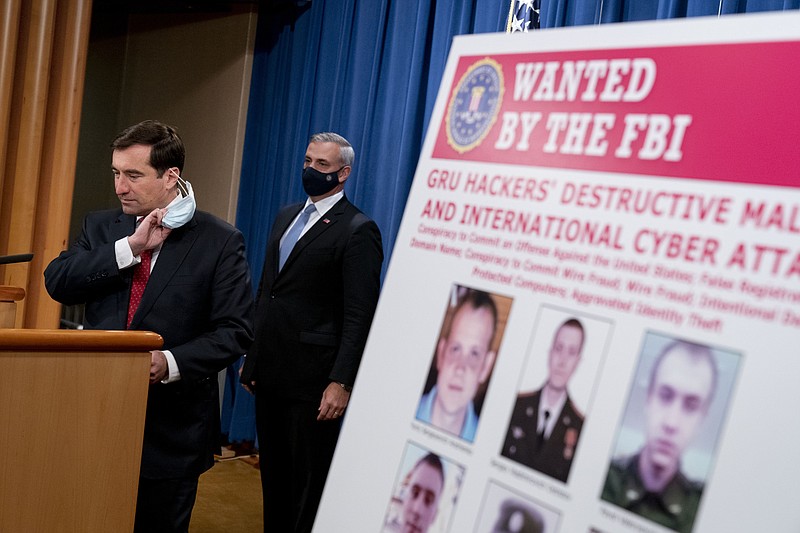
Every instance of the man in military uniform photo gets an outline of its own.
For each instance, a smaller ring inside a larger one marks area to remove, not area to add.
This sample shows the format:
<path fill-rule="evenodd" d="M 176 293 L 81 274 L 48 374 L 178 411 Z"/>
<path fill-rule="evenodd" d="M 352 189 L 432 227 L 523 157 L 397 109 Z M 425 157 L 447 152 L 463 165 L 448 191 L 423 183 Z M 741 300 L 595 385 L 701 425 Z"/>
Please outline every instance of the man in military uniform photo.
<path fill-rule="evenodd" d="M 706 418 L 717 384 L 717 365 L 709 347 L 683 341 L 673 341 L 662 350 L 652 366 L 645 404 L 645 444 L 635 455 L 616 458 L 611 463 L 601 497 L 604 500 L 678 532 L 691 532 L 703 490 L 703 483 L 689 479 L 681 470 L 681 457 Z"/>
<path fill-rule="evenodd" d="M 557 328 L 548 355 L 548 376 L 546 382 L 539 390 L 518 394 L 502 451 L 502 455 L 563 482 L 567 481 L 584 418 L 569 396 L 568 384 L 580 361 L 585 338 L 584 326 L 575 318 L 569 318 Z"/>

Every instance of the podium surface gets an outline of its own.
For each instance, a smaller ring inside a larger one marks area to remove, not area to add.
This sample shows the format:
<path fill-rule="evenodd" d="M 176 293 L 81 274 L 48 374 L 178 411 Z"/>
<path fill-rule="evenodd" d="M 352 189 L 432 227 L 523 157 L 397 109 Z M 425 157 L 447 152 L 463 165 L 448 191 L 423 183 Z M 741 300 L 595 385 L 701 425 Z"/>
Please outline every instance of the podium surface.
<path fill-rule="evenodd" d="M 132 531 L 134 517 L 146 406 L 151 350 L 161 348 L 162 337 L 152 332 L 0 329 L 0 450 L 4 451 L 0 464 L 0 531 L 119 532 Z"/>
<path fill-rule="evenodd" d="M 22 300 L 25 295 L 24 289 L 17 287 L 5 285 L 0 285 L 0 328 L 14 328 L 16 312 L 16 302 Z"/>

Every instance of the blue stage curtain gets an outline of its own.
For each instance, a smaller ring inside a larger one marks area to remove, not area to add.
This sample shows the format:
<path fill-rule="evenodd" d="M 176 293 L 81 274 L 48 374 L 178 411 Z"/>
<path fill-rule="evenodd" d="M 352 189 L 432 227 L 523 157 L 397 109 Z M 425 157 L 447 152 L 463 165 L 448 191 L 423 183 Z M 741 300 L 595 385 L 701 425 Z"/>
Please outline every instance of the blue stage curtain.
<path fill-rule="evenodd" d="M 269 228 L 280 205 L 304 199 L 300 176 L 308 136 L 319 131 L 335 131 L 347 137 L 355 148 L 356 160 L 345 190 L 348 197 L 376 221 L 382 232 L 387 267 L 453 36 L 463 34 L 505 31 L 510 0 L 403 0 L 261 0 L 259 13 L 238 207 L 237 225 L 245 235 L 249 262 L 256 286 L 260 278 Z M 554 27 L 799 8 L 797 0 L 685 0 L 541 0 L 541 31 Z M 224 432 L 230 437 L 253 433 L 249 428 L 242 432 L 237 424 L 253 424 L 253 400 L 235 386 L 235 377 L 230 377 L 224 404 L 236 414 L 225 413 Z"/>
<path fill-rule="evenodd" d="M 227 369 L 224 384 L 224 392 L 221 411 L 221 427 L 227 441 L 231 443 L 256 442 L 255 413 L 254 397 L 244 390 L 239 383 L 238 374 L 243 362 L 242 358 Z"/>

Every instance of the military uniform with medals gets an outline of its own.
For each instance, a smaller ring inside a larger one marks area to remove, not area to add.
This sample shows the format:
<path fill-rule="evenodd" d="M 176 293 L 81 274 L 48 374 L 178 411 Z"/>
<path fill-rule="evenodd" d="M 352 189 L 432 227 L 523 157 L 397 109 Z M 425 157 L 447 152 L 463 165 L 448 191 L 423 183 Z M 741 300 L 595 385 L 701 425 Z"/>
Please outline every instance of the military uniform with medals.
<path fill-rule="evenodd" d="M 541 395 L 541 389 L 531 393 L 519 395 L 515 404 L 504 445 L 501 454 L 508 458 L 563 482 L 567 481 L 584 417 L 572 402 L 568 395 L 550 435 L 546 439 L 537 434 L 539 406 Z"/>

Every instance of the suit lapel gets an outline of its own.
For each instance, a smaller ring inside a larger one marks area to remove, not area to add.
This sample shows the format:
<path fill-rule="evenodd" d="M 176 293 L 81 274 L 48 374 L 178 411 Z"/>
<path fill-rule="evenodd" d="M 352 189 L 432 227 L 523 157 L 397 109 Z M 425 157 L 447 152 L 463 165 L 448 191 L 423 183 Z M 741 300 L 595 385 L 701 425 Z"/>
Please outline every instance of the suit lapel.
<path fill-rule="evenodd" d="M 289 226 L 303 207 L 305 203 L 299 203 L 281 210 L 276 218 L 274 226 L 267 245 L 265 268 L 270 268 L 270 279 L 273 280 L 278 276 L 278 265 L 280 253 L 280 242 L 283 235 L 288 230 Z"/>
<path fill-rule="evenodd" d="M 109 229 L 109 234 L 112 242 L 131 235 L 133 234 L 136 226 L 136 217 L 133 215 L 126 215 L 120 212 L 119 216 L 111 222 Z"/>
<path fill-rule="evenodd" d="M 320 218 L 316 222 L 297 242 L 292 250 L 281 273 L 286 272 L 296 260 L 298 256 L 302 254 L 303 250 L 313 242 L 321 235 L 336 225 L 344 213 L 349 202 L 346 197 L 344 197 L 335 204 Z"/>
<path fill-rule="evenodd" d="M 131 330 L 135 328 L 158 300 L 159 296 L 167 286 L 183 263 L 186 257 L 199 236 L 196 219 L 193 219 L 184 226 L 173 231 L 163 244 L 144 291 L 141 301 L 131 324 Z"/>

